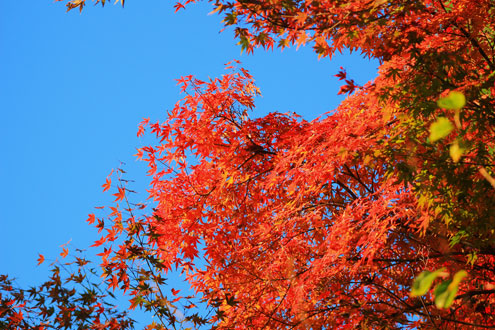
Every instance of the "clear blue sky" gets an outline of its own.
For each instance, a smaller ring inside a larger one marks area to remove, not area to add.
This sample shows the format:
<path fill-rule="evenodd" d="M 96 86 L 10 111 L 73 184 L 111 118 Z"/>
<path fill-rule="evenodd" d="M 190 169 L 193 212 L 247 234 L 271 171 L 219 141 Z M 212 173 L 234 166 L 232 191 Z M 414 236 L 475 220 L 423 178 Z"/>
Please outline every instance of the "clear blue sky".
<path fill-rule="evenodd" d="M 42 253 L 48 259 L 54 259 L 60 251 L 59 246 L 71 239 L 73 247 L 86 248 L 97 238 L 95 230 L 86 224 L 87 214 L 93 212 L 93 206 L 109 205 L 109 196 L 100 190 L 107 174 L 122 161 L 127 162 L 128 178 L 136 180 L 141 199 L 145 200 L 146 168 L 134 159 L 135 149 L 146 142 L 136 137 L 137 125 L 145 117 L 162 121 L 166 109 L 170 109 L 181 96 L 174 80 L 182 75 L 193 74 L 203 79 L 222 75 L 224 63 L 238 58 L 253 75 L 264 97 L 257 99 L 256 117 L 274 111 L 293 111 L 310 120 L 336 107 L 342 98 L 336 95 L 341 85 L 334 76 L 342 65 L 358 83 L 364 83 L 375 76 L 377 63 L 363 59 L 359 54 L 336 56 L 330 61 L 326 59 L 319 60 L 309 47 L 270 51 L 257 50 L 254 55 L 243 55 L 230 30 L 220 33 L 221 17 L 207 14 L 212 10 L 207 3 L 192 6 L 174 15 L 173 1 L 155 0 L 127 0 L 125 9 L 110 4 L 104 8 L 88 5 L 81 15 L 77 10 L 65 14 L 65 6 L 52 0 L 23 1 L 13 0 L 0 0 L 0 106 L 2 118 L 0 164 L 0 220 L 3 243 L 0 252 L 0 274 L 7 273 L 18 278 L 20 284 L 33 284 L 43 281 L 47 267 L 36 267 L 37 254 Z"/>

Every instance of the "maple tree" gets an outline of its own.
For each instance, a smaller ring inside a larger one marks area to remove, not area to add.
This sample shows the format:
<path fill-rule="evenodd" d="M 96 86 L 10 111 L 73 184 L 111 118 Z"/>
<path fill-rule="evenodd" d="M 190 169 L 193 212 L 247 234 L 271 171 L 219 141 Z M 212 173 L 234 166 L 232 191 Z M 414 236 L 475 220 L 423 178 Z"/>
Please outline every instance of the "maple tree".
<path fill-rule="evenodd" d="M 377 79 L 363 86 L 356 85 L 343 69 L 337 76 L 345 82 L 340 91 L 349 95 L 336 110 L 309 123 L 293 114 L 272 113 L 259 119 L 248 117 L 259 92 L 250 74 L 233 62 L 224 76 L 206 82 L 187 75 L 178 81 L 184 96 L 161 123 L 142 122 L 138 136 L 149 130 L 157 137 L 158 144 L 141 148 L 137 156 L 148 163 L 151 182 L 149 193 L 154 203 L 152 211 L 126 200 L 130 190 L 124 181 L 118 180 L 115 204 L 106 219 L 93 215 L 87 220 L 106 232 L 94 245 L 105 245 L 101 264 L 109 287 L 130 290 L 132 305 L 151 309 L 165 321 L 152 327 L 194 326 L 221 329 L 457 328 L 495 328 L 495 182 L 493 169 L 495 157 L 494 108 L 495 78 L 495 4 L 491 1 L 450 0 L 258 1 L 219 1 L 211 2 L 226 26 L 233 26 L 242 48 L 251 53 L 257 46 L 268 48 L 310 44 L 322 58 L 344 49 L 358 50 L 381 62 Z M 177 290 L 162 291 L 165 276 L 176 268 L 185 275 L 195 294 L 181 296 Z M 149 265 L 143 276 L 130 279 L 136 258 Z M 178 303 L 191 313 L 179 319 L 175 311 Z M 83 8 L 85 1 L 67 1 L 68 9 Z M 188 0 L 176 5 L 177 11 L 195 1 Z M 103 189 L 112 187 L 109 177 Z"/>
<path fill-rule="evenodd" d="M 63 268 L 55 264 L 51 269 L 50 279 L 38 286 L 27 289 L 22 289 L 16 286 L 14 280 L 5 275 L 0 275 L 0 328 L 5 329 L 68 329 L 73 327 L 79 329 L 132 329 L 134 321 L 125 312 L 119 311 L 108 302 L 112 293 L 101 289 L 91 281 L 91 275 L 97 270 L 87 267 L 89 261 L 76 255 L 73 262 L 61 264 Z M 75 265 L 77 269 L 64 278 L 64 268 Z"/>

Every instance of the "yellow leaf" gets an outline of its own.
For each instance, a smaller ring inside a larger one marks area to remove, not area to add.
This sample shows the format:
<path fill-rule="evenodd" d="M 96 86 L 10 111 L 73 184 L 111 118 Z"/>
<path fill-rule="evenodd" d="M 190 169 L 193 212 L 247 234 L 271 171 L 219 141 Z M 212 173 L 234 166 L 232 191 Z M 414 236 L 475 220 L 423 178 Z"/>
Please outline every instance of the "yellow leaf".
<path fill-rule="evenodd" d="M 459 110 L 465 105 L 466 101 L 465 97 L 462 93 L 454 91 L 452 91 L 446 96 L 448 97 L 441 98 L 437 101 L 437 105 L 442 108 L 452 110 Z"/>
<path fill-rule="evenodd" d="M 443 138 L 447 136 L 452 131 L 454 127 L 450 121 L 447 118 L 443 117 L 439 117 L 436 122 L 433 123 L 430 127 L 430 137 L 429 135 L 430 142 L 434 142 Z"/>
<path fill-rule="evenodd" d="M 450 147 L 449 151 L 450 155 L 454 162 L 458 162 L 460 159 L 462 155 L 465 150 L 459 146 L 459 145 L 458 141 L 455 141 Z"/>
<path fill-rule="evenodd" d="M 208 13 L 208 15 L 212 15 L 221 10 L 222 9 L 222 5 L 218 5 L 214 10 Z"/>

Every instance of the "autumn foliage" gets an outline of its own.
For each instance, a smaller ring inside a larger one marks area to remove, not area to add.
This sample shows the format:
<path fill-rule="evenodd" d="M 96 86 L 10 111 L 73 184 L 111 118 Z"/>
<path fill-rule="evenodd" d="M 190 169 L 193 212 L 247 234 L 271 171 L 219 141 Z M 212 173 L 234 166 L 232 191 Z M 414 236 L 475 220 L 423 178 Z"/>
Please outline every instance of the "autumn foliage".
<path fill-rule="evenodd" d="M 177 81 L 184 96 L 161 122 L 142 121 L 137 135 L 152 132 L 158 143 L 140 148 L 137 156 L 149 165 L 151 208 L 129 201 L 130 187 L 118 175 L 104 184 L 104 190 L 115 190 L 115 202 L 106 216 L 90 215 L 88 221 L 95 224 L 103 234 L 94 244 L 104 246 L 101 265 L 108 287 L 129 290 L 132 307 L 141 306 L 154 312 L 162 322 L 151 327 L 237 329 L 466 329 L 495 328 L 495 132 L 495 14 L 493 1 L 450 0 L 258 1 L 218 1 L 211 3 L 223 17 L 225 26 L 234 26 L 241 47 L 250 53 L 258 46 L 266 48 L 311 45 L 319 55 L 326 58 L 343 49 L 354 49 L 381 62 L 377 79 L 359 87 L 343 70 L 336 75 L 345 83 L 340 92 L 350 94 L 337 109 L 309 123 L 295 114 L 272 113 L 259 119 L 248 116 L 259 92 L 250 74 L 235 61 L 227 65 L 227 73 L 220 78 L 204 81 L 188 75 Z M 185 275 L 193 293 L 186 295 L 164 285 L 167 274 L 176 270 Z M 68 8 L 82 7 L 85 1 L 69 1 Z M 195 1 L 187 0 L 176 5 L 177 11 Z M 20 318 L 4 312 L 0 317 Z"/>
<path fill-rule="evenodd" d="M 134 321 L 129 317 L 127 312 L 119 310 L 112 303 L 112 292 L 103 288 L 99 288 L 93 281 L 98 281 L 96 274 L 97 270 L 91 267 L 88 260 L 83 257 L 79 251 L 70 261 L 53 265 L 50 270 L 50 278 L 40 285 L 26 289 L 17 288 L 15 281 L 6 275 L 0 275 L 0 329 L 31 329 L 35 330 L 54 329 L 89 329 L 96 330 L 103 329 L 120 330 L 133 328 Z"/>

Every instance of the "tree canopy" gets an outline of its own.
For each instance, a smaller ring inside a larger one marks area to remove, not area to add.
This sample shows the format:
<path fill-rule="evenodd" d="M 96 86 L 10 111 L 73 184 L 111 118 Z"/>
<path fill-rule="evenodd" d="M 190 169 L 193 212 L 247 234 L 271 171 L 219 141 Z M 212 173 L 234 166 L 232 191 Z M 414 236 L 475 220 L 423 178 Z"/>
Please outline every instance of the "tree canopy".
<path fill-rule="evenodd" d="M 188 327 L 226 329 L 398 329 L 495 328 L 495 177 L 494 95 L 495 91 L 495 4 L 490 0 L 392 0 L 318 1 L 266 0 L 226 1 L 210 1 L 227 26 L 233 27 L 241 47 L 250 53 L 258 47 L 269 48 L 311 45 L 319 56 L 328 57 L 344 49 L 356 50 L 381 62 L 377 79 L 360 87 L 343 70 L 336 75 L 344 82 L 340 92 L 349 95 L 338 108 L 309 123 L 293 113 L 273 113 L 261 118 L 248 117 L 260 92 L 250 74 L 235 61 L 227 65 L 227 74 L 205 82 L 189 75 L 178 80 L 184 96 L 160 123 L 143 122 L 137 134 L 155 134 L 158 143 L 140 149 L 137 157 L 148 163 L 151 182 L 148 195 L 155 203 L 151 209 L 130 203 L 126 180 L 108 178 L 103 189 L 116 188 L 116 200 L 106 216 L 90 215 L 89 221 L 105 232 L 94 245 L 104 245 L 101 267 L 109 287 L 130 290 L 132 304 L 152 310 L 163 322 L 151 327 Z M 175 289 L 165 292 L 164 278 L 175 268 L 184 273 L 195 294 L 183 297 Z M 10 325 L 22 322 L 12 300 L 2 300 L 0 315 Z M 85 0 L 67 1 L 68 9 L 83 8 Z M 177 318 L 178 307 L 182 302 L 189 314 Z M 177 11 L 196 1 L 187 0 L 176 5 Z"/>

